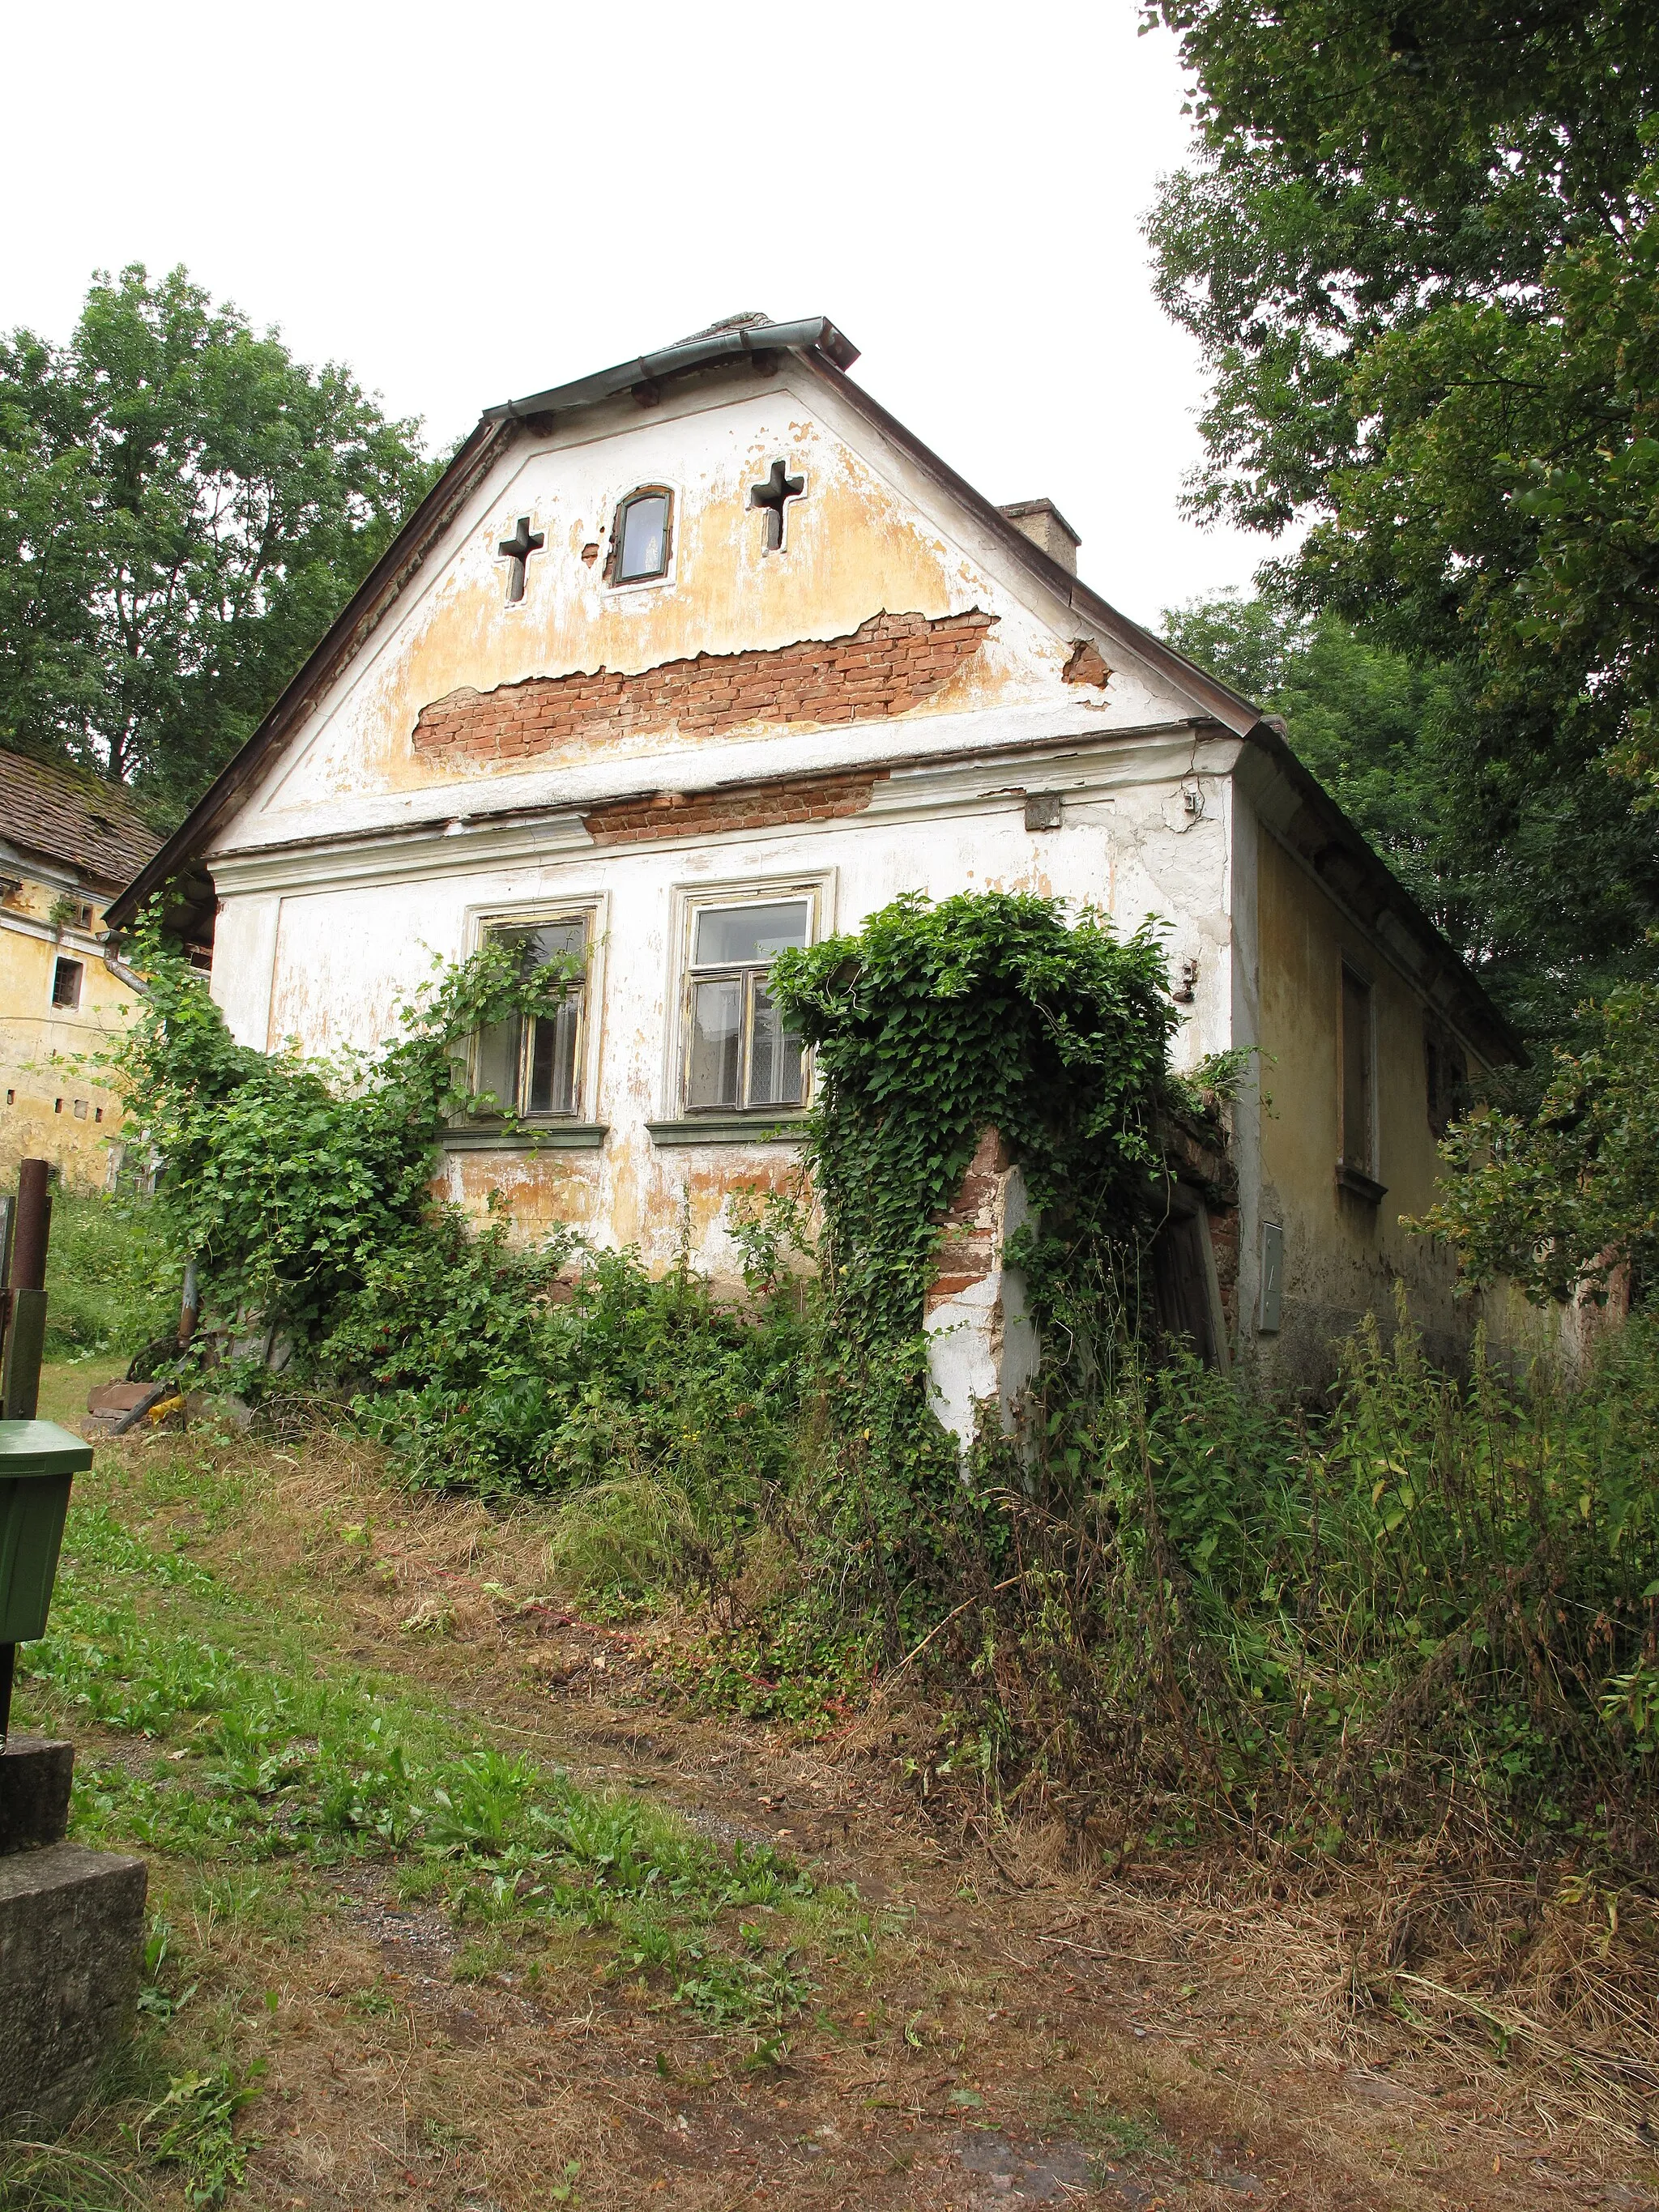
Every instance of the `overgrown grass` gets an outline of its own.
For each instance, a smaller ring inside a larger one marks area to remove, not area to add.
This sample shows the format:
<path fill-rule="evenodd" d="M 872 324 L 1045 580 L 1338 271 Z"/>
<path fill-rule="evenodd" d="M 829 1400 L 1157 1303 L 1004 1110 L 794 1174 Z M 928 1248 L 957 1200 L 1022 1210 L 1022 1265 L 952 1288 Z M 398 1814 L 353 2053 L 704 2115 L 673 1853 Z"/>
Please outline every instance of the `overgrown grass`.
<path fill-rule="evenodd" d="M 855 1437 L 830 1454 L 822 1297 L 784 1266 L 799 1217 L 750 1208 L 738 1223 L 750 1264 L 748 1303 L 722 1303 L 687 1265 L 653 1281 L 627 1255 L 584 1253 L 568 1237 L 532 1251 L 441 1221 L 424 1274 L 401 1248 L 370 1267 L 332 1351 L 357 1379 L 352 1416 L 424 1479 L 491 1493 L 530 1486 L 562 1496 L 550 1557 L 564 1589 L 613 1617 L 674 1605 L 690 1623 L 665 1675 L 708 1706 L 818 1729 L 838 1725 L 900 1660 L 934 1698 L 939 1736 L 918 1770 L 1011 1806 L 1044 1807 L 1112 1835 L 1223 1827 L 1341 1851 L 1455 1819 L 1650 1865 L 1659 1747 L 1659 1319 L 1638 1314 L 1577 1389 L 1506 1377 L 1481 1361 L 1462 1384 L 1429 1369 L 1404 1309 L 1389 1335 L 1369 1325 L 1342 1351 L 1342 1383 L 1326 1413 L 1291 1415 L 1237 1376 L 1121 1361 L 1082 1389 L 1073 1370 L 1050 1370 L 1018 1452 L 989 1443 L 946 1499 L 915 1501 L 927 1528 L 901 1553 L 860 1511 Z M 483 1752 L 434 1779 L 410 1716 L 373 1735 L 356 1685 L 261 1682 L 147 1620 L 119 1575 L 94 1601 L 72 1564 L 52 1646 L 58 1686 L 112 1726 L 187 1728 L 193 1790 L 116 1780 L 121 1818 L 185 1848 L 189 1823 L 261 1849 L 339 1850 L 354 1836 L 468 1863 L 433 1793 L 520 1808 L 490 1846 L 524 1895 L 542 1887 L 564 1913 L 584 1885 L 614 1905 L 620 1875 L 592 1887 L 553 1794 Z M 110 1280 L 142 1281 L 141 1224 L 94 1211 L 64 1253 L 106 1252 Z M 611 1837 L 618 1868 L 639 1863 L 639 1841 Z M 84 1521 L 81 1546 L 125 1540 Z"/>
<path fill-rule="evenodd" d="M 574 1969 L 702 2028 L 736 2038 L 735 2060 L 763 2066 L 781 2058 L 795 2021 L 817 2001 L 826 1960 L 875 1940 L 863 1908 L 766 1845 L 717 1846 L 659 1808 L 622 1790 L 592 1789 L 478 1733 L 441 1699 L 337 1661 L 326 1602 L 294 1594 L 285 1613 L 258 1577 L 246 1587 L 191 1556 L 196 1539 L 221 1540 L 252 1510 L 248 1487 L 222 1452 L 183 1437 L 171 1454 L 151 1456 L 137 1486 L 88 1482 L 71 1511 L 48 1638 L 21 1651 L 18 1721 L 70 1733 L 79 1742 L 71 1833 L 91 1845 L 140 1848 L 151 1861 L 153 1905 L 181 1890 L 198 1923 L 256 1926 L 265 1944 L 307 1947 L 318 1917 L 338 1911 L 337 1885 L 354 1864 L 377 1865 L 389 1886 L 452 1923 L 456 1980 L 506 1978 L 529 1990 Z M 258 1993 L 203 1995 L 203 1964 L 159 1917 L 148 1948 L 137 2039 L 118 2061 L 99 2107 L 60 2145 L 0 2144 L 0 2205 L 13 2212 L 149 2202 L 150 2169 L 167 2167 L 189 2204 L 216 2205 L 240 2182 L 249 2142 L 243 2104 L 257 2136 Z"/>
<path fill-rule="evenodd" d="M 252 1608 L 180 1550 L 153 1547 L 101 1503 L 74 1510 L 48 1637 L 23 1654 L 22 1683 L 70 1727 L 85 1723 L 156 1746 L 148 1774 L 125 1759 L 83 1760 L 76 1796 L 76 1832 L 87 1842 L 136 1844 L 174 1857 L 241 1864 L 295 1857 L 318 1867 L 371 1854 L 424 1863 L 434 1871 L 434 1887 L 459 1922 L 526 1934 L 553 1922 L 606 1933 L 618 1973 L 639 1974 L 701 2011 L 711 1974 L 730 1990 L 732 2016 L 779 2024 L 787 2014 L 791 1948 L 728 1927 L 733 1911 L 790 1915 L 814 1897 L 811 1879 L 767 1847 L 717 1849 L 657 1808 L 623 1792 L 592 1792 L 520 1754 L 477 1741 L 442 1711 L 307 1651 L 299 1629 L 270 1644 Z M 259 1648 L 250 1656 L 235 1646 L 251 1630 Z"/>
<path fill-rule="evenodd" d="M 53 1194 L 47 1273 L 47 1356 L 59 1360 L 112 1351 L 129 1356 L 178 1322 L 180 1276 L 148 1203 L 125 1195 L 112 1197 L 59 1190 Z"/>
<path fill-rule="evenodd" d="M 1542 1374 L 1518 1382 L 1478 1359 L 1467 1382 L 1432 1371 L 1402 1302 L 1391 1338 L 1369 1322 L 1346 1346 L 1333 1407 L 1321 1417 L 1286 1413 L 1249 1386 L 1188 1364 L 1122 1376 L 1091 1406 L 1037 1419 L 1035 1457 L 1018 1468 L 994 1451 L 961 1515 L 964 1603 L 940 1638 L 939 1667 L 954 1679 L 952 1745 L 1025 1801 L 1101 1816 L 1121 1836 L 1154 1819 L 1174 1834 L 1218 1820 L 1230 1832 L 1340 1852 L 1433 1831 L 1596 1854 L 1652 1870 L 1659 1743 L 1659 1318 L 1638 1315 L 1574 1390 Z"/>

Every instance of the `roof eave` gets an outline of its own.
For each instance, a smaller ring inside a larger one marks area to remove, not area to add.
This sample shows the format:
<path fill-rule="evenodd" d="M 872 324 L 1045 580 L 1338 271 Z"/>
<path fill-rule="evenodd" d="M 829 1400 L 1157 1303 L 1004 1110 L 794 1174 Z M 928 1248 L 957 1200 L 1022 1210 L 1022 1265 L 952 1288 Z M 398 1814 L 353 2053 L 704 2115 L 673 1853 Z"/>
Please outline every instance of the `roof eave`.
<path fill-rule="evenodd" d="M 859 358 L 859 349 L 827 318 L 820 316 L 786 323 L 746 325 L 692 339 L 568 383 L 485 409 L 481 421 L 488 423 L 538 417 L 582 409 L 723 360 L 781 351 L 816 351 L 838 370 L 845 371 Z"/>

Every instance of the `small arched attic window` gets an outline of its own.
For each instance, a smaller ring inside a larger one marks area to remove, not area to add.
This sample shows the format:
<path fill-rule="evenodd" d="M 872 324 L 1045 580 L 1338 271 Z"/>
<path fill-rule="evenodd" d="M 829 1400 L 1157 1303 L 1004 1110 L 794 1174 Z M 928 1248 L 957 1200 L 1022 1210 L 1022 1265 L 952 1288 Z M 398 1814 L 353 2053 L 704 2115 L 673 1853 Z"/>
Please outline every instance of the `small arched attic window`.
<path fill-rule="evenodd" d="M 672 491 L 662 486 L 643 486 L 630 493 L 618 504 L 613 526 L 608 568 L 611 583 L 619 585 L 653 580 L 667 574 L 671 558 L 673 500 Z"/>

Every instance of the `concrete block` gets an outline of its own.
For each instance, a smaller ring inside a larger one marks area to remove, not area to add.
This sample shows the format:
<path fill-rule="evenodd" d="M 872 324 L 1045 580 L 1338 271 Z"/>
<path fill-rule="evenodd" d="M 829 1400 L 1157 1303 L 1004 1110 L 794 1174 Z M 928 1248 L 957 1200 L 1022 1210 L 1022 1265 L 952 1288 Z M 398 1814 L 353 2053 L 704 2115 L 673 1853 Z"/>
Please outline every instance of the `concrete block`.
<path fill-rule="evenodd" d="M 0 1756 L 0 1855 L 61 1843 L 65 1835 L 72 1778 L 73 1747 L 70 1742 L 12 1734 Z"/>
<path fill-rule="evenodd" d="M 135 2004 L 142 1954 L 148 1872 L 142 1860 L 62 1843 L 0 1858 L 0 2131 L 53 2130 L 65 2125 L 91 2091 L 100 2069 L 128 2027 Z"/>

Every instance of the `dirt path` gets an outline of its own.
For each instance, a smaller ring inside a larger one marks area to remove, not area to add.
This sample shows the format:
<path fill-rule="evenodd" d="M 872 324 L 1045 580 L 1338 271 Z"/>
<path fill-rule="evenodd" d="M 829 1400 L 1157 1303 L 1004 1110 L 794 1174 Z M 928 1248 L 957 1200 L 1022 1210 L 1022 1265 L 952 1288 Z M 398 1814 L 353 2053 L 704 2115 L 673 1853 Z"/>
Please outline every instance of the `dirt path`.
<path fill-rule="evenodd" d="M 574 1620 L 546 1596 L 535 1523 L 493 1523 L 478 1509 L 410 1503 L 347 1452 L 264 1455 L 235 1522 L 179 1532 L 222 1577 L 324 1606 L 332 1652 L 423 1683 L 490 1737 L 574 1775 L 648 1794 L 720 1840 L 771 1840 L 830 1880 L 855 1884 L 877 1926 L 777 2051 L 739 2031 L 710 2032 L 638 1985 L 594 1977 L 592 1940 L 572 1932 L 535 1965 L 499 1964 L 384 1864 L 293 1877 L 304 1944 L 273 1941 L 270 1901 L 225 1900 L 216 1936 L 230 1978 L 268 1982 L 264 2082 L 246 2201 L 265 2207 L 349 2208 L 402 2200 L 475 2212 L 670 2204 L 693 2212 L 744 2206 L 966 2208 L 1042 2203 L 1120 2209 L 1297 2206 L 1316 2211 L 1655 2204 L 1650 2172 L 1557 2113 L 1553 2130 L 1466 2051 L 1354 2007 L 1352 1938 L 1340 1898 L 1226 1893 L 1205 1869 L 1141 1864 L 1109 1882 L 1067 1873 L 1059 1847 L 943 1824 L 903 1786 L 890 1743 L 803 1745 L 757 1724 L 700 1717 L 661 1698 L 637 1637 Z"/>

